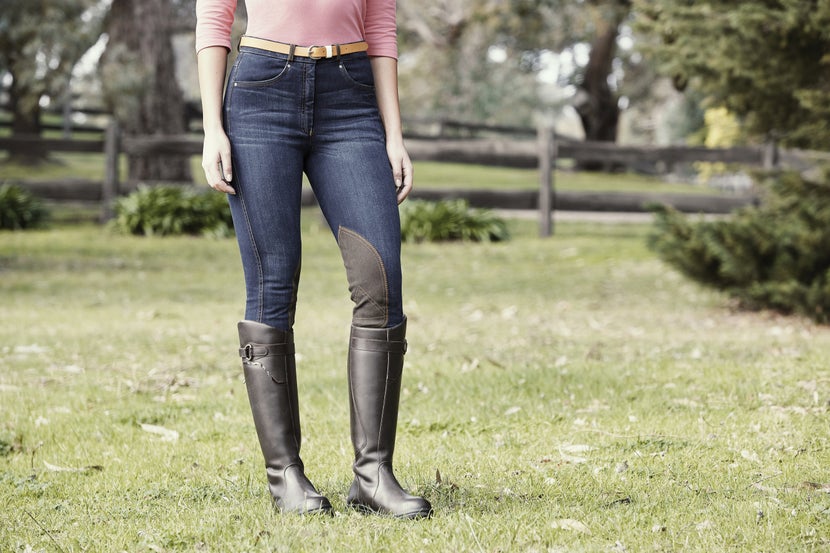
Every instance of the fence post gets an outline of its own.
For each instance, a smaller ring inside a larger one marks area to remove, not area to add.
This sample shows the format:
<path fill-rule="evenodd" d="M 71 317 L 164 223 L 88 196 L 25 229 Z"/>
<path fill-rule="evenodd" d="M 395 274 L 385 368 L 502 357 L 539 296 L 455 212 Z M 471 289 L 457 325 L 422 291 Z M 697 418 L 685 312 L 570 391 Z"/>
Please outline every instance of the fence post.
<path fill-rule="evenodd" d="M 114 202 L 119 192 L 119 164 L 120 142 L 120 128 L 116 119 L 111 119 L 107 127 L 105 134 L 104 155 L 105 153 L 105 172 L 101 195 L 102 209 L 101 217 L 103 221 L 108 221 L 114 216 L 113 207 Z"/>
<path fill-rule="evenodd" d="M 63 96 L 62 109 L 62 138 L 68 140 L 72 138 L 72 106 L 71 108 L 72 99 L 69 84 L 71 77 L 67 77 L 67 83 L 66 90 Z"/>
<path fill-rule="evenodd" d="M 765 170 L 773 170 L 778 168 L 779 164 L 779 157 L 778 144 L 775 138 L 769 138 L 763 147 L 762 156 L 762 165 Z"/>
<path fill-rule="evenodd" d="M 539 187 L 539 199 L 540 237 L 550 237 L 553 233 L 554 183 L 554 179 L 557 151 L 554 128 L 541 124 L 537 127 Z"/>

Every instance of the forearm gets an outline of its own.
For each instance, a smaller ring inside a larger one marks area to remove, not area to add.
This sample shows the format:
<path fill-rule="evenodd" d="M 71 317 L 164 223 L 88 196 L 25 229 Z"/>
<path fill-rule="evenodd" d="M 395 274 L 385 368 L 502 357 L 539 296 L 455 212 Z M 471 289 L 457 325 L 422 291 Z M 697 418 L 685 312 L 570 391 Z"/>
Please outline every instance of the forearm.
<path fill-rule="evenodd" d="M 375 89 L 379 110 L 387 136 L 387 141 L 402 141 L 402 128 L 398 90 L 397 59 L 379 56 L 370 58 L 375 82 Z"/>
<path fill-rule="evenodd" d="M 222 100 L 227 60 L 227 50 L 223 47 L 207 47 L 198 52 L 197 58 L 198 72 L 203 114 L 203 124 L 206 133 L 222 129 Z"/>
<path fill-rule="evenodd" d="M 223 92 L 227 59 L 227 49 L 220 47 L 207 47 L 199 51 L 197 58 L 198 71 L 203 113 L 204 140 L 202 165 L 209 185 L 218 191 L 234 194 L 236 190 L 228 184 L 232 179 L 231 151 L 229 141 L 224 131 L 222 117 Z"/>
<path fill-rule="evenodd" d="M 386 139 L 386 148 L 397 191 L 397 203 L 403 202 L 413 188 L 413 165 L 403 143 L 399 98 L 398 93 L 397 62 L 396 58 L 376 56 L 371 58 L 372 70 L 375 82 L 375 89 L 380 115 L 385 129 Z"/>

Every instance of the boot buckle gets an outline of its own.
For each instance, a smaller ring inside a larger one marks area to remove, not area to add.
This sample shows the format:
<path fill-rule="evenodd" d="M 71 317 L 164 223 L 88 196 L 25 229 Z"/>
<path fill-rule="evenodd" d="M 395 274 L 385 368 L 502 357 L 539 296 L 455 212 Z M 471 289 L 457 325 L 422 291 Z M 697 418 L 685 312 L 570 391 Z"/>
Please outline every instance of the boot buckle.
<path fill-rule="evenodd" d="M 241 357 L 246 360 L 250 362 L 254 360 L 254 349 L 252 344 L 248 342 L 240 351 Z"/>

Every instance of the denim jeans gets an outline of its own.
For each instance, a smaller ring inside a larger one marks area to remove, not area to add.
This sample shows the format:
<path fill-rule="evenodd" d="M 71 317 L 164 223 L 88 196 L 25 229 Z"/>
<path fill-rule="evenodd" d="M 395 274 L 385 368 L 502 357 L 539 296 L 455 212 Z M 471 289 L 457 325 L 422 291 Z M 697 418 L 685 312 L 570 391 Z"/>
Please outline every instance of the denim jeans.
<path fill-rule="evenodd" d="M 235 195 L 228 195 L 244 270 L 247 298 L 244 318 L 289 331 L 293 325 L 301 263 L 300 217 L 302 174 L 306 174 L 323 213 L 341 249 L 355 309 L 352 322 L 358 326 L 386 328 L 403 322 L 400 259 L 400 225 L 394 179 L 386 152 L 384 131 L 377 106 L 370 60 L 365 52 L 318 60 L 285 55 L 243 46 L 231 70 L 224 102 L 224 124 L 231 143 Z"/>

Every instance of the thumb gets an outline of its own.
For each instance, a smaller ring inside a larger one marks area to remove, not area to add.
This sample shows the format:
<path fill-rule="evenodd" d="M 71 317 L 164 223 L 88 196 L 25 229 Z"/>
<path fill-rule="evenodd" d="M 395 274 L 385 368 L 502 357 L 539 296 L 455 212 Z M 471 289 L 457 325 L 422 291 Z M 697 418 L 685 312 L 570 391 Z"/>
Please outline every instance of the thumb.
<path fill-rule="evenodd" d="M 224 180 L 227 182 L 232 180 L 233 175 L 231 159 L 231 153 L 227 150 L 221 150 L 220 153 L 220 160 L 221 168 Z"/>

